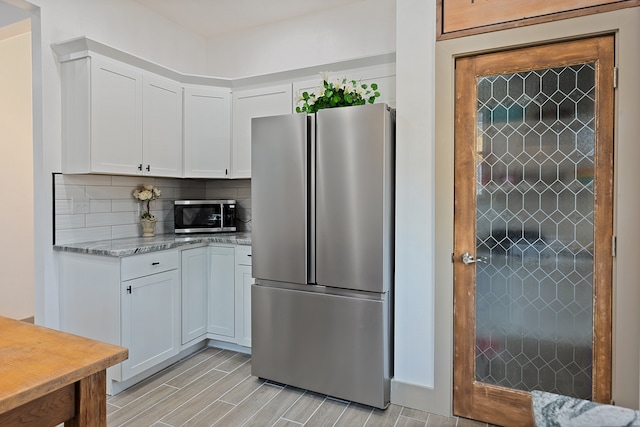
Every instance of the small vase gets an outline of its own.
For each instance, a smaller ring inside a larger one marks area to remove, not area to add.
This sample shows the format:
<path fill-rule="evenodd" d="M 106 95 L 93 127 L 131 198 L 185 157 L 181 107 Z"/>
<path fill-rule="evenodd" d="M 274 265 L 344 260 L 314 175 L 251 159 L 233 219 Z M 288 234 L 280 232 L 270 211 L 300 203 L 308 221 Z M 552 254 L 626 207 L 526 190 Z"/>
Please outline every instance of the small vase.
<path fill-rule="evenodd" d="M 157 220 L 156 218 L 151 218 L 153 219 L 141 219 L 140 221 L 142 228 L 143 232 L 142 237 L 154 237 L 155 233 L 155 228 Z"/>

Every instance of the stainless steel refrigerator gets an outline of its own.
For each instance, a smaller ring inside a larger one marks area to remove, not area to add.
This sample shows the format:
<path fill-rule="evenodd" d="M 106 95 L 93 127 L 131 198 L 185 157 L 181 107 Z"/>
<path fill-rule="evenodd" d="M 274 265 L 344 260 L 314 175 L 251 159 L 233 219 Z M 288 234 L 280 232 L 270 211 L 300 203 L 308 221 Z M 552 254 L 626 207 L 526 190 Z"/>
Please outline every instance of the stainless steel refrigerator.
<path fill-rule="evenodd" d="M 389 403 L 392 368 L 392 298 L 394 271 L 394 194 L 395 114 L 386 104 L 365 105 L 321 110 L 314 115 L 298 114 L 252 119 L 252 272 L 256 282 L 251 289 L 252 374 L 273 381 L 384 409 Z"/>

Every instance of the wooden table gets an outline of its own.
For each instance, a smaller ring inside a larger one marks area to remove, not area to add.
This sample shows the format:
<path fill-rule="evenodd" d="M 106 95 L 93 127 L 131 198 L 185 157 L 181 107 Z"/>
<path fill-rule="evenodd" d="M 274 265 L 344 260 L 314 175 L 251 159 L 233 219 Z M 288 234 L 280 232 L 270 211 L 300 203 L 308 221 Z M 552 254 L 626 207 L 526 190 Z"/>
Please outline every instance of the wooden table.
<path fill-rule="evenodd" d="M 11 319 L 0 317 L 0 426 L 55 426 L 64 421 L 65 427 L 96 426 L 106 426 L 106 368 L 122 361 L 128 357 L 128 349 Z"/>

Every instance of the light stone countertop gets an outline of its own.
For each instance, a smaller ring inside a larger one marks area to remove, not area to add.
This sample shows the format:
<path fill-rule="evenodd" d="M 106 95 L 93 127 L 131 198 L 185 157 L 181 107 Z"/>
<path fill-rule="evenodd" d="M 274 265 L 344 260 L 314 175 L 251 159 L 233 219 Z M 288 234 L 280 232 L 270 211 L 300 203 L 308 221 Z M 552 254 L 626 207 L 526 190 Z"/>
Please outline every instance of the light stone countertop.
<path fill-rule="evenodd" d="M 220 233 L 181 235 L 171 234 L 160 234 L 153 237 L 136 237 L 94 241 L 76 243 L 58 244 L 53 246 L 53 250 L 96 255 L 103 255 L 117 257 L 121 257 L 170 249 L 182 246 L 203 243 L 216 243 L 240 245 L 251 245 L 251 232 L 236 232 L 234 233 Z"/>
<path fill-rule="evenodd" d="M 629 408 L 598 403 L 586 400 L 535 390 L 532 393 L 532 405 L 535 427 L 542 427 L 608 426 L 613 427 L 640 426 L 640 412 Z"/>

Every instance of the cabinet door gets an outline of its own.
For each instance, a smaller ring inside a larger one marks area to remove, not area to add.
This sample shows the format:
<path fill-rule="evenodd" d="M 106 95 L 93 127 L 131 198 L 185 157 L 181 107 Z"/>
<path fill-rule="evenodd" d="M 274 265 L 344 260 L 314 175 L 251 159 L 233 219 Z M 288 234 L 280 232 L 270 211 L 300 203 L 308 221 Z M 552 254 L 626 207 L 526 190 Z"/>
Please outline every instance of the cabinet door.
<path fill-rule="evenodd" d="M 174 82 L 145 75 L 143 90 L 143 154 L 142 158 L 144 174 L 155 176 L 182 177 L 182 87 Z"/>
<path fill-rule="evenodd" d="M 258 117 L 288 114 L 292 113 L 292 84 L 285 84 L 266 88 L 238 91 L 233 93 L 233 118 L 232 170 L 231 178 L 251 178 L 251 118 Z"/>
<path fill-rule="evenodd" d="M 209 246 L 209 317 L 208 332 L 210 333 L 233 338 L 235 335 L 234 326 L 235 328 L 235 294 L 235 267 L 234 263 L 235 257 L 234 247 Z"/>
<path fill-rule="evenodd" d="M 252 277 L 251 266 L 249 265 L 236 265 L 236 290 L 240 293 L 241 307 L 236 309 L 241 317 L 240 330 L 238 333 L 238 344 L 244 346 L 251 347 L 251 286 L 254 281 Z"/>
<path fill-rule="evenodd" d="M 137 174 L 141 173 L 139 168 L 142 157 L 142 74 L 134 68 L 101 58 L 92 58 L 91 67 L 91 171 L 101 173 L 128 174 Z"/>
<path fill-rule="evenodd" d="M 192 88 L 186 87 L 184 94 L 184 177 L 201 178 L 228 178 L 231 158 L 231 94 L 229 89 L 215 88 Z"/>
<path fill-rule="evenodd" d="M 207 318 L 208 314 L 207 309 L 208 300 L 207 261 L 208 247 L 200 247 L 181 251 L 181 278 L 182 332 L 181 336 L 183 344 L 204 336 L 207 331 Z"/>
<path fill-rule="evenodd" d="M 122 320 L 122 346 L 129 348 L 129 358 L 122 363 L 122 379 L 125 380 L 144 371 L 173 356 L 178 354 L 180 342 L 179 333 L 180 294 L 178 269 L 169 271 L 122 282 L 121 312 Z"/>
<path fill-rule="evenodd" d="M 235 247 L 235 279 L 236 301 L 236 335 L 238 344 L 247 347 L 251 347 L 251 285 L 253 282 L 251 266 L 252 264 L 252 246 L 239 245 Z"/>

